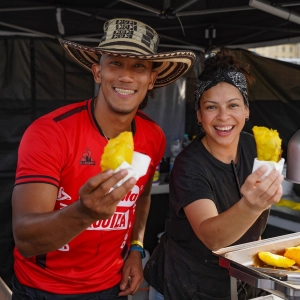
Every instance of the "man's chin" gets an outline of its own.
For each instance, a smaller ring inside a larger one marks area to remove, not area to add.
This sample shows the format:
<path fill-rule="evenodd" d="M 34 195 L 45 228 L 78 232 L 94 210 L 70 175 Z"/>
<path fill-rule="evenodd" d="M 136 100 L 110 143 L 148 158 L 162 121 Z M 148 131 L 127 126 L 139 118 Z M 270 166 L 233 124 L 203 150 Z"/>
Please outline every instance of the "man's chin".
<path fill-rule="evenodd" d="M 118 114 L 125 115 L 131 114 L 137 110 L 139 108 L 137 107 L 133 107 L 135 108 L 129 107 L 111 107 L 111 108 L 114 112 Z"/>

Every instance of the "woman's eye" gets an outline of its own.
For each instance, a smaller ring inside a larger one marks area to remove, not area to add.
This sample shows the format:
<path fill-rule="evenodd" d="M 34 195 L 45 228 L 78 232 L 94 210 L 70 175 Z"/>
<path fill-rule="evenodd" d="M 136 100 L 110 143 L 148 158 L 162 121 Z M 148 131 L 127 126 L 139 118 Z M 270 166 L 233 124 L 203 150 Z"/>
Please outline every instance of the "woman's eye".
<path fill-rule="evenodd" d="M 231 105 L 230 103 L 230 107 L 236 108 L 234 107 L 238 107 L 240 106 L 236 103 L 232 103 Z"/>
<path fill-rule="evenodd" d="M 216 108 L 216 106 L 212 105 L 210 105 L 206 107 L 207 110 L 211 110 Z"/>
<path fill-rule="evenodd" d="M 119 66 L 121 64 L 117 61 L 113 61 L 109 63 L 113 65 Z"/>

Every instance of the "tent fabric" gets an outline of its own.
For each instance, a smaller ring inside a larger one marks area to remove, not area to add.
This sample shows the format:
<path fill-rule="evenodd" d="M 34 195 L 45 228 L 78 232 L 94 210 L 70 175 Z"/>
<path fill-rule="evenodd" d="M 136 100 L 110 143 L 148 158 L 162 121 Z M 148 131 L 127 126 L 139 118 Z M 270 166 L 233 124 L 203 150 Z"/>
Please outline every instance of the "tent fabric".
<path fill-rule="evenodd" d="M 256 79 L 256 83 L 250 90 L 250 96 L 252 101 L 263 100 L 278 100 L 287 103 L 291 101 L 300 99 L 300 90 L 299 79 L 300 65 L 263 57 L 246 50 L 235 50 L 236 55 L 242 60 L 248 62 L 251 67 L 251 72 Z"/>
<path fill-rule="evenodd" d="M 41 37 L 51 37 L 55 40 L 57 36 L 73 41 L 93 41 L 96 47 L 103 32 L 103 25 L 105 21 L 118 17 L 132 18 L 144 22 L 156 30 L 160 36 L 160 43 L 178 49 L 206 49 L 212 45 L 217 46 L 226 45 L 234 48 L 239 47 L 246 48 L 278 44 L 299 42 L 300 38 L 299 24 L 288 20 L 288 17 L 282 18 L 267 12 L 251 7 L 248 0 L 228 0 L 224 1 L 216 0 L 203 1 L 191 0 L 155 0 L 121 1 L 103 0 L 99 1 L 91 0 L 8 0 L 0 2 L 0 34 L 16 34 L 33 35 Z M 299 2 L 287 0 L 272 0 L 270 5 L 287 10 L 297 15 L 300 11 Z"/>
<path fill-rule="evenodd" d="M 95 89 L 92 74 L 83 68 L 68 56 L 56 40 L 44 38 L 2 37 L 0 41 L 0 52 L 4 58 L 0 60 L 0 178 L 1 195 L 0 202 L 1 207 L 0 214 L 0 275 L 9 286 L 13 268 L 13 244 L 11 213 L 11 197 L 14 181 L 17 158 L 18 145 L 25 130 L 36 118 L 66 104 L 84 100 L 93 96 Z M 250 89 L 250 120 L 246 123 L 245 130 L 251 132 L 253 125 L 266 126 L 278 130 L 283 140 L 284 157 L 286 153 L 286 148 L 289 138 L 300 128 L 300 98 L 298 81 L 300 73 L 299 66 L 292 64 L 262 57 L 241 49 L 233 49 L 235 53 L 251 64 L 251 68 L 257 80 L 255 85 Z M 174 128 L 179 131 L 175 135 L 187 133 L 191 136 L 199 132 L 193 104 L 193 96 L 194 80 L 201 69 L 202 53 L 197 53 L 197 62 L 186 78 L 169 87 L 171 91 L 165 88 L 156 91 L 154 99 L 150 98 L 146 113 L 162 126 L 169 140 L 173 138 Z M 188 101 L 184 104 L 182 92 L 185 86 L 185 97 Z"/>
<path fill-rule="evenodd" d="M 237 56 L 250 64 L 252 73 L 256 79 L 256 83 L 251 87 L 249 92 L 250 96 L 250 118 L 245 127 L 245 131 L 252 132 L 253 125 L 264 126 L 275 129 L 278 131 L 283 143 L 283 152 L 282 156 L 286 159 L 288 142 L 292 136 L 300 127 L 300 87 L 299 83 L 300 75 L 300 65 L 285 62 L 260 56 L 244 50 L 236 50 Z"/>
<path fill-rule="evenodd" d="M 28 126 L 38 117 L 66 104 L 87 99 L 93 96 L 94 87 L 92 75 L 66 55 L 64 51 L 57 41 L 43 39 L 10 37 L 0 39 L 0 52 L 5 56 L 0 61 L 0 164 L 0 179 L 1 193 L 0 204 L 1 208 L 0 213 L 0 276 L 10 287 L 10 279 L 12 275 L 13 258 L 12 251 L 14 246 L 12 233 L 11 208 L 11 196 L 14 183 L 18 147 L 21 137 Z"/>
<path fill-rule="evenodd" d="M 186 98 L 185 94 L 186 88 L 186 78 L 182 77 L 176 81 L 166 87 L 155 90 L 154 92 L 155 97 L 149 100 L 147 107 L 143 111 L 147 114 L 157 123 L 158 123 L 163 130 L 167 140 L 166 148 L 165 152 L 164 157 L 170 157 L 171 155 L 170 147 L 173 140 L 177 138 L 182 139 L 184 135 L 185 131 L 185 120 Z"/>

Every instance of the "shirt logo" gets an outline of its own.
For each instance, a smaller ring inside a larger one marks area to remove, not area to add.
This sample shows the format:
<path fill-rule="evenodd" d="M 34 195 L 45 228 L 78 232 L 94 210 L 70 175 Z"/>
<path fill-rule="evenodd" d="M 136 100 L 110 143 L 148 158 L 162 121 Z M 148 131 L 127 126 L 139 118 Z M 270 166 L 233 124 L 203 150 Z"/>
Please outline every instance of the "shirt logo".
<path fill-rule="evenodd" d="M 107 231 L 116 230 L 122 230 L 130 228 L 129 217 L 129 210 L 125 211 L 127 212 L 115 212 L 113 216 L 111 218 L 104 220 L 99 220 L 95 222 L 89 227 L 88 226 L 87 230 L 103 230 Z M 129 209 L 133 206 L 135 205 L 136 201 L 139 196 L 140 189 L 136 184 L 131 191 L 118 203 L 118 207 L 126 207 Z"/>
<path fill-rule="evenodd" d="M 70 248 L 69 244 L 67 244 L 62 247 L 57 250 L 59 251 L 64 251 L 65 252 L 70 250 Z"/>
<path fill-rule="evenodd" d="M 103 220 L 99 220 L 95 222 L 89 227 L 88 226 L 87 230 L 103 230 L 107 231 L 116 230 L 123 230 L 128 228 L 129 220 L 129 211 L 125 211 L 127 212 L 115 212 L 113 216 L 109 219 Z"/>
<path fill-rule="evenodd" d="M 119 202 L 118 206 L 125 207 L 132 207 L 135 203 L 139 196 L 140 192 L 140 190 L 138 186 L 136 184 L 130 192 Z"/>
<path fill-rule="evenodd" d="M 72 198 L 65 192 L 63 187 L 60 187 L 59 192 L 58 190 L 57 200 L 60 201 L 67 200 L 71 200 Z"/>
<path fill-rule="evenodd" d="M 80 164 L 83 165 L 94 165 L 96 164 L 93 158 L 92 157 L 91 150 L 90 152 L 89 148 L 84 149 L 87 151 L 83 152 L 82 157 L 80 160 Z"/>

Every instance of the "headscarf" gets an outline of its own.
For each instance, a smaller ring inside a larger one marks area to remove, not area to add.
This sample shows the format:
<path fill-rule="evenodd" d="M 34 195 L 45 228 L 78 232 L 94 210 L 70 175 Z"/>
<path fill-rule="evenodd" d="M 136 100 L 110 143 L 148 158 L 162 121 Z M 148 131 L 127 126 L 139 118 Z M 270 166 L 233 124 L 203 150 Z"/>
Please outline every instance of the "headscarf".
<path fill-rule="evenodd" d="M 246 105 L 249 107 L 248 95 L 247 88 L 247 83 L 245 75 L 241 72 L 237 71 L 233 68 L 232 70 L 224 70 L 221 72 L 210 77 L 200 75 L 196 81 L 195 96 L 195 108 L 196 112 L 199 108 L 200 98 L 202 96 L 203 92 L 207 90 L 221 82 L 226 82 L 236 87 L 240 92 L 243 96 Z"/>

